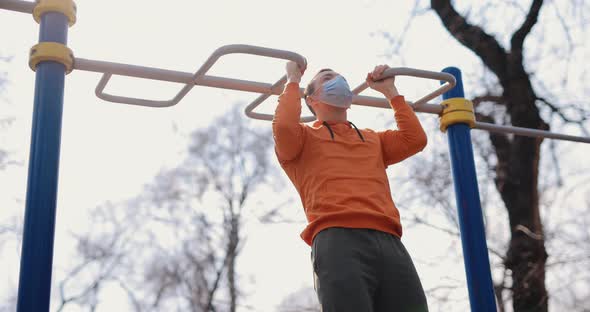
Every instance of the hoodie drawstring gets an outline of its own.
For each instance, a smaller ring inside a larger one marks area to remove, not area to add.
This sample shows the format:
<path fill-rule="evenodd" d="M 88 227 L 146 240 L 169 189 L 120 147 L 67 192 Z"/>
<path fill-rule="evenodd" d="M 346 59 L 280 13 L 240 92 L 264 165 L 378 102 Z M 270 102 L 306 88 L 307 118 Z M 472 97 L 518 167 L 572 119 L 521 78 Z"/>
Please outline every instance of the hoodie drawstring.
<path fill-rule="evenodd" d="M 358 128 L 353 123 L 349 121 L 350 125 L 352 125 L 356 131 L 363 142 L 365 142 L 364 138 Z"/>
<path fill-rule="evenodd" d="M 365 142 L 365 140 L 358 128 L 352 122 L 348 121 L 351 126 L 355 129 L 358 135 L 363 142 Z M 334 135 L 333 131 L 329 125 L 325 120 L 322 124 L 329 130 L 332 140 L 334 140 Z"/>
<path fill-rule="evenodd" d="M 332 140 L 334 140 L 334 134 L 331 128 L 327 122 L 325 121 L 324 120 L 323 125 L 326 126 L 330 133 Z"/>

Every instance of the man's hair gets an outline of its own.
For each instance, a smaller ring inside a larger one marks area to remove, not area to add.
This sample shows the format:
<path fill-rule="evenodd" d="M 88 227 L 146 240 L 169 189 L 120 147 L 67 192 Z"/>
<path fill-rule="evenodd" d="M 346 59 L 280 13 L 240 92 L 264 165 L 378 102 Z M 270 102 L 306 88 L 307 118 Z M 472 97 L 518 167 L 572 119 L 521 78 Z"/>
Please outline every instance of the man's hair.
<path fill-rule="evenodd" d="M 305 89 L 304 94 L 305 98 L 306 98 L 315 92 L 315 81 L 316 80 L 312 79 Z M 323 72 L 328 71 L 333 71 L 332 69 L 328 68 L 324 68 L 317 72 L 315 76 L 314 74 L 314 77 Z"/>
<path fill-rule="evenodd" d="M 312 108 L 308 103 L 307 100 L 308 96 L 312 95 L 316 90 L 315 87 L 315 79 L 312 79 L 304 91 L 304 98 L 309 109 L 315 117 L 316 114 L 314 110 Z M 324 68 L 317 72 L 315 76 L 314 74 L 314 77 L 323 72 L 328 71 L 333 71 L 332 69 L 328 68 Z"/>

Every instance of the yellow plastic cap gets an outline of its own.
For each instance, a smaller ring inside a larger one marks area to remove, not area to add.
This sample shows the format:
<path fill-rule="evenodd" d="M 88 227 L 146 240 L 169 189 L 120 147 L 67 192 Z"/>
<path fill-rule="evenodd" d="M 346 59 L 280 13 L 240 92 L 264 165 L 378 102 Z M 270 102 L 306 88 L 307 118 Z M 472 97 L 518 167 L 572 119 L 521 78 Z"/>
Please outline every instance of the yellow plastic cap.
<path fill-rule="evenodd" d="M 474 110 L 472 102 L 466 99 L 462 98 L 453 98 L 443 101 L 441 104 L 444 108 L 441 114 L 440 119 L 440 127 L 441 131 L 445 132 L 448 127 L 453 124 L 459 123 L 463 123 L 468 124 L 471 128 L 475 128 L 475 119 Z"/>
<path fill-rule="evenodd" d="M 76 19 L 77 8 L 73 0 L 37 0 L 37 4 L 34 8 L 33 12 L 34 20 L 40 23 L 42 15 L 48 12 L 56 12 L 64 14 L 68 18 L 69 22 L 69 26 L 75 25 Z"/>
<path fill-rule="evenodd" d="M 66 67 L 66 74 L 69 74 L 73 69 L 74 59 L 73 52 L 66 46 L 60 43 L 52 42 L 43 42 L 36 45 L 31 48 L 30 53 L 29 65 L 32 70 L 35 71 L 37 66 L 40 62 L 47 61 L 53 61 L 61 63 Z"/>

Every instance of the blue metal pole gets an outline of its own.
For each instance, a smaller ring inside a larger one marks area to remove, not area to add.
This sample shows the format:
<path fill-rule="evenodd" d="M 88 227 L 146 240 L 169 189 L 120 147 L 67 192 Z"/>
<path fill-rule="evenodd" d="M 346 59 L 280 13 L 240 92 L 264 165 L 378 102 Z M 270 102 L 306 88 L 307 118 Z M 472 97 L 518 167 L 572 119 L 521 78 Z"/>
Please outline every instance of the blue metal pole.
<path fill-rule="evenodd" d="M 36 68 L 35 92 L 26 203 L 20 269 L 17 312 L 26 312 L 49 311 L 56 208 L 63 100 L 65 73 L 65 65 L 52 61 L 42 61 Z M 39 42 L 57 42 L 65 45 L 67 41 L 68 19 L 64 14 L 55 12 L 44 13 L 40 23 L 40 31 Z"/>
<path fill-rule="evenodd" d="M 470 302 L 472 311 L 482 311 L 497 312 L 492 281 L 481 206 L 476 175 L 470 131 L 470 127 L 464 123 L 457 123 L 449 126 L 447 130 L 448 135 L 456 199 L 460 224 L 461 237 Z M 457 83 L 455 87 L 443 95 L 443 99 L 458 98 L 464 98 L 464 93 L 460 69 L 453 67 L 448 67 L 442 71 L 451 74 L 456 78 Z"/>

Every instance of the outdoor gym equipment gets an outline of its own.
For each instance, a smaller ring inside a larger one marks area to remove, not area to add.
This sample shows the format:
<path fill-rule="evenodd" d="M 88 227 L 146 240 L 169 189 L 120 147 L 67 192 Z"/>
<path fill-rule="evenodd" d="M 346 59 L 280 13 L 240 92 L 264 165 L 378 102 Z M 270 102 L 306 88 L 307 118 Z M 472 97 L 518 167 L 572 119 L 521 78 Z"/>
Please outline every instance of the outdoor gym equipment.
<path fill-rule="evenodd" d="M 285 75 L 273 84 L 207 75 L 208 70 L 224 55 L 237 53 L 248 54 L 294 61 L 302 68 L 306 68 L 306 59 L 294 52 L 247 45 L 229 45 L 218 48 L 195 73 L 84 59 L 76 57 L 67 46 L 67 31 L 76 21 L 76 6 L 72 0 L 40 0 L 33 2 L 14 0 L 0 0 L 0 9 L 10 10 L 30 14 L 40 23 L 39 43 L 31 49 L 29 65 L 36 73 L 35 93 L 26 203 L 17 308 L 18 312 L 49 311 L 57 189 L 65 75 L 74 70 L 84 70 L 103 74 L 95 90 L 96 95 L 104 101 L 152 107 L 167 107 L 175 105 L 196 85 L 251 92 L 262 94 L 245 108 L 246 115 L 254 119 L 272 120 L 272 115 L 253 111 L 270 96 L 280 94 L 287 80 Z M 442 86 L 412 103 L 415 111 L 440 115 L 441 129 L 448 134 L 453 175 L 469 294 L 472 311 L 496 311 L 486 242 L 474 163 L 470 128 L 519 135 L 590 143 L 590 138 L 559 134 L 545 131 L 484 123 L 475 121 L 473 106 L 464 96 L 460 70 L 450 67 L 440 72 L 436 72 L 405 68 L 392 68 L 385 71 L 384 77 L 407 76 L 443 81 Z M 112 75 L 116 75 L 179 83 L 184 85 L 175 97 L 169 100 L 159 101 L 106 94 L 104 90 Z M 353 89 L 353 104 L 391 109 L 386 99 L 360 95 L 368 86 L 364 83 Z M 427 103 L 442 94 L 444 101 L 438 105 Z M 314 120 L 314 116 L 302 117 L 302 123 Z"/>

